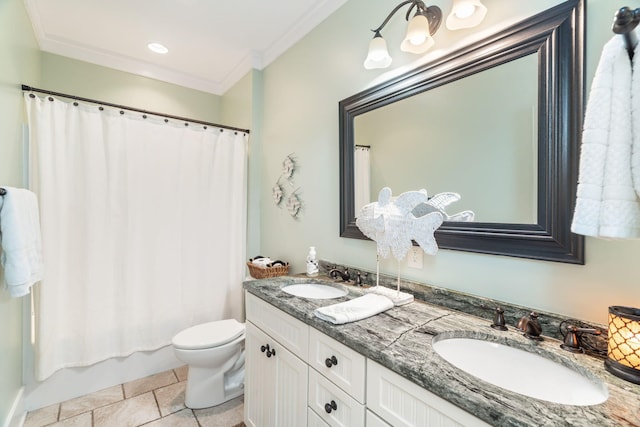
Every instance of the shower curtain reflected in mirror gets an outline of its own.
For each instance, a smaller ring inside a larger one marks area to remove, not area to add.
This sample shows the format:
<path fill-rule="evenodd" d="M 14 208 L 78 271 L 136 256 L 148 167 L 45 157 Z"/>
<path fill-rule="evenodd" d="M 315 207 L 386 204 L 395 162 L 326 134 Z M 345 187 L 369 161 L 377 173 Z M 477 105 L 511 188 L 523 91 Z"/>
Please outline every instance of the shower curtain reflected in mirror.
<path fill-rule="evenodd" d="M 371 185 L 370 146 L 355 145 L 354 165 L 355 191 L 355 210 L 356 216 L 362 207 L 370 202 Z"/>
<path fill-rule="evenodd" d="M 97 105 L 74 104 L 58 99 L 51 101 L 25 95 L 29 119 L 31 187 L 39 195 L 46 277 L 36 288 L 36 378 L 42 380 L 61 368 L 90 365 L 108 358 L 126 356 L 134 352 L 154 350 L 169 344 L 174 334 L 191 325 L 226 318 L 242 319 L 242 283 L 245 269 L 247 136 L 243 133 L 172 122 L 131 112 L 120 113 L 107 108 L 100 112 Z"/>

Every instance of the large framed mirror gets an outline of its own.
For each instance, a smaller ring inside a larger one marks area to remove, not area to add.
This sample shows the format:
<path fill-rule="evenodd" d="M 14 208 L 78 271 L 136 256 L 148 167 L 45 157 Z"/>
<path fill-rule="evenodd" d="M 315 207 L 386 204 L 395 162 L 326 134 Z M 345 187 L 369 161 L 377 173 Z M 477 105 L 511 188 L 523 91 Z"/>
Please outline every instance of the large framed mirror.
<path fill-rule="evenodd" d="M 377 200 L 377 194 L 383 186 L 390 187 L 396 195 L 409 190 L 426 189 L 430 195 L 446 191 L 458 192 L 462 199 L 449 208 L 453 211 L 473 210 L 476 216 L 473 222 L 446 221 L 435 233 L 439 248 L 580 264 L 584 264 L 584 238 L 570 232 L 577 185 L 579 144 L 583 114 L 583 5 L 581 0 L 569 0 L 489 37 L 397 77 L 347 98 L 339 102 L 340 186 L 340 233 L 342 237 L 366 239 L 355 224 L 356 214 L 364 202 Z M 356 149 L 368 151 L 366 173 L 356 172 Z"/>

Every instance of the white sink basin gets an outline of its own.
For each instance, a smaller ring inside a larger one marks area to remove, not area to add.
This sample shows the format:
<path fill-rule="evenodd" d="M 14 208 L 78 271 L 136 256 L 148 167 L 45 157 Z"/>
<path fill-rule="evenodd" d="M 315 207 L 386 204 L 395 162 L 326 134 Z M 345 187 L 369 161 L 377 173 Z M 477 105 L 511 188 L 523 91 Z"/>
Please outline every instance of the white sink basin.
<path fill-rule="evenodd" d="M 607 400 L 608 394 L 606 386 L 596 379 L 591 379 L 575 371 L 542 356 L 498 343 L 478 339 L 464 338 L 441 338 L 436 337 L 433 342 L 433 348 L 440 356 L 455 366 L 489 383 L 513 392 L 546 401 L 561 404 L 583 406 L 599 404 Z"/>
<path fill-rule="evenodd" d="M 315 283 L 307 283 L 303 284 L 294 284 L 286 286 L 282 288 L 283 291 L 295 296 L 311 299 L 329 299 L 338 298 L 347 295 L 348 292 L 344 289 L 332 286 Z"/>

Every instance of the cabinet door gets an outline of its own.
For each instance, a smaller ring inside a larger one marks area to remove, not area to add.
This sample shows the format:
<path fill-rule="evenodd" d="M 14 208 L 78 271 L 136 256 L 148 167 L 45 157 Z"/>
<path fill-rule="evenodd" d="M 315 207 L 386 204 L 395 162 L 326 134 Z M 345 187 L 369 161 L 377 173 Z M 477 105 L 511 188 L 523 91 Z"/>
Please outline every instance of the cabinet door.
<path fill-rule="evenodd" d="M 245 423 L 251 427 L 298 427 L 307 425 L 307 398 L 308 368 L 305 362 L 299 359 L 276 341 L 253 324 L 247 320 L 245 344 L 246 349 L 245 378 L 245 399 L 244 403 Z"/>
<path fill-rule="evenodd" d="M 452 404 L 375 362 L 367 360 L 367 408 L 395 427 L 490 427 L 490 425 Z"/>
<path fill-rule="evenodd" d="M 245 292 L 246 319 L 252 323 L 304 361 L 308 360 L 309 326 L 259 298 L 252 294 Z"/>
<path fill-rule="evenodd" d="M 245 341 L 245 391 L 244 402 L 245 424 L 249 427 L 276 427 L 276 409 L 274 388 L 276 379 L 275 363 L 273 358 L 267 358 L 260 348 L 268 344 L 273 345 L 274 341 L 250 322 L 246 322 Z"/>
<path fill-rule="evenodd" d="M 275 359 L 276 365 L 276 374 L 275 389 L 267 389 L 274 391 L 276 396 L 276 427 L 298 427 L 307 425 L 307 395 L 308 373 L 308 365 L 285 348 L 276 342 L 273 346 L 277 353 L 271 358 Z"/>

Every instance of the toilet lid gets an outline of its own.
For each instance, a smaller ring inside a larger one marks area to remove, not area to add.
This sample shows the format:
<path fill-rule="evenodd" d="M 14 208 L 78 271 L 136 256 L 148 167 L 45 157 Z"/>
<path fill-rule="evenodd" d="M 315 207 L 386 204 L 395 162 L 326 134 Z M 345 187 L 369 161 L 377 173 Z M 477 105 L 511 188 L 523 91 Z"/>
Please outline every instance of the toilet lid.
<path fill-rule="evenodd" d="M 227 319 L 225 320 L 217 321 L 196 325 L 186 329 L 174 336 L 172 343 L 174 347 L 185 349 L 199 349 L 210 348 L 220 346 L 232 341 L 242 335 L 245 329 L 244 324 L 240 323 L 234 319 Z"/>

